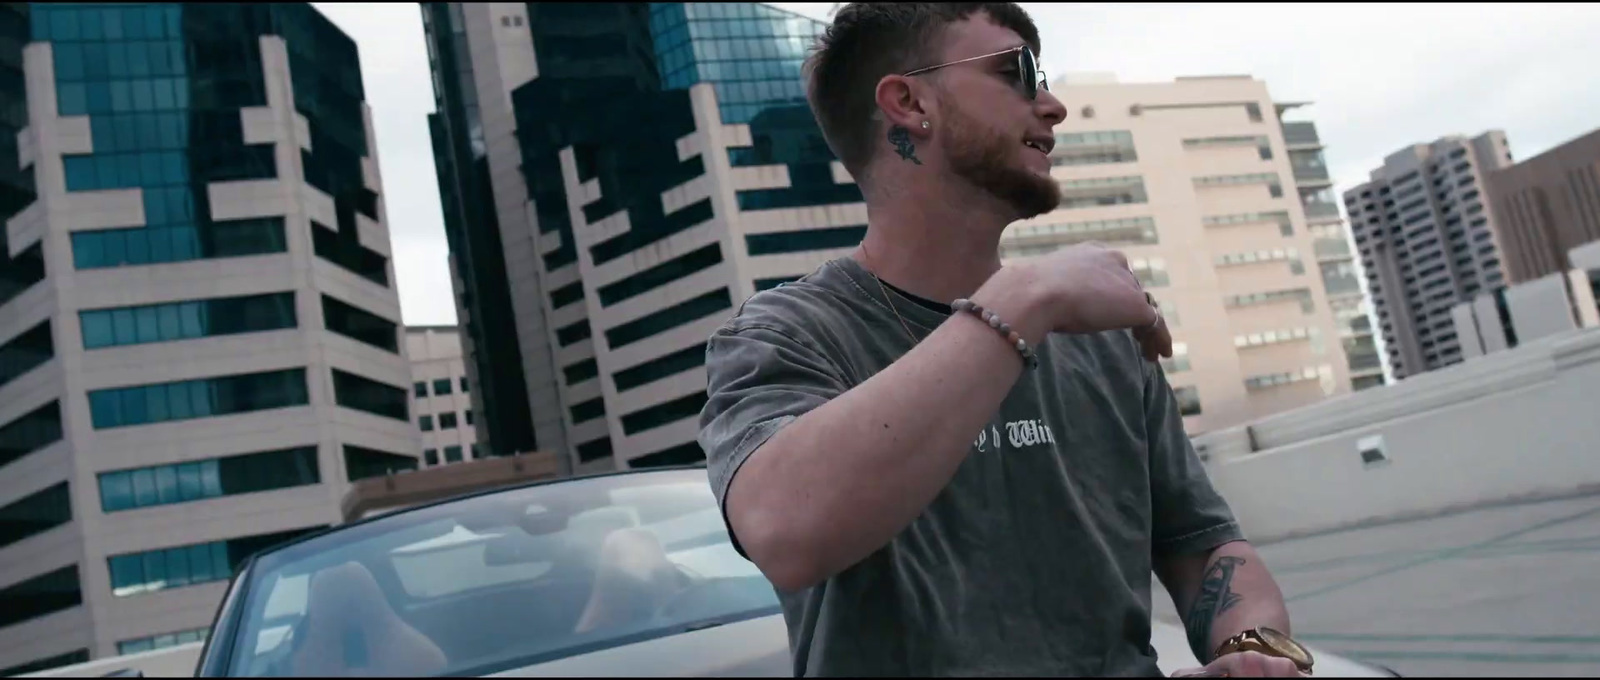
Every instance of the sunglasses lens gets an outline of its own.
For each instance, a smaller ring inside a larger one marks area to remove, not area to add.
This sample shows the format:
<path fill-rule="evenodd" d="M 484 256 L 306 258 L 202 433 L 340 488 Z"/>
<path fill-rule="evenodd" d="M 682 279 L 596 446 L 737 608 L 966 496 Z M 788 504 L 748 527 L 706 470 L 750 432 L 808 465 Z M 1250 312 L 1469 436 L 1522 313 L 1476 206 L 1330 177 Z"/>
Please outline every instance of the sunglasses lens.
<path fill-rule="evenodd" d="M 1038 77 L 1036 62 L 1030 49 L 1023 49 L 1018 52 L 1019 64 L 1019 72 L 1025 92 L 1030 99 L 1036 98 L 1038 87 Z"/>

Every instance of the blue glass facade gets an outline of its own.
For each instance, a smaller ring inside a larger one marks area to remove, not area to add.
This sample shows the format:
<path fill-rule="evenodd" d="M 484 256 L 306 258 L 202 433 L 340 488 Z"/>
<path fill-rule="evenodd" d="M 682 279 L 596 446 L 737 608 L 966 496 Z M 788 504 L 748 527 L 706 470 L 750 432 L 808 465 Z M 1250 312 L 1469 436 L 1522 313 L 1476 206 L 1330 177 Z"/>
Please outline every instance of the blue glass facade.
<path fill-rule="evenodd" d="M 33 203 L 36 195 L 32 165 L 26 170 L 20 168 L 17 135 L 28 124 L 27 103 L 22 48 L 29 39 L 30 7 L 27 3 L 0 3 L 0 226 Z M 35 244 L 16 255 L 12 256 L 5 228 L 0 228 L 0 306 L 44 279 L 45 271 L 42 244 Z"/>
<path fill-rule="evenodd" d="M 286 238 L 282 219 L 211 220 L 207 183 L 278 177 L 273 144 L 245 144 L 239 109 L 267 105 L 259 37 L 280 35 L 287 45 L 297 111 L 308 119 L 314 152 L 301 152 L 306 182 L 333 197 L 338 225 L 323 225 L 329 234 L 314 234 L 319 255 L 387 286 L 387 276 L 370 274 L 374 257 L 381 271 L 385 259 L 356 243 L 355 214 L 377 219 L 377 195 L 363 187 L 360 158 L 367 153 L 359 61 L 354 43 L 307 4 L 37 4 L 31 7 L 31 40 L 52 42 L 59 115 L 89 117 L 94 153 L 63 157 L 68 192 L 135 188 L 144 192 L 144 224 L 73 234 L 73 265 L 81 269 L 140 265 L 285 252 Z"/>
<path fill-rule="evenodd" d="M 697 131 L 688 90 L 700 82 L 713 85 L 721 123 L 749 125 L 752 146 L 725 150 L 732 166 L 787 165 L 792 187 L 736 192 L 740 211 L 857 203 L 863 199 L 855 184 L 835 184 L 831 166 L 834 159 L 806 103 L 801 68 L 824 23 L 757 3 L 528 3 L 528 20 L 540 76 L 511 93 L 525 179 L 541 233 L 561 233 L 561 248 L 544 256 L 549 271 L 572 264 L 579 258 L 559 158 L 562 149 L 572 148 L 579 182 L 597 182 L 601 197 L 578 207 L 590 225 L 625 211 L 630 230 L 589 246 L 590 261 L 600 266 L 717 217 L 710 199 L 694 202 L 666 215 L 660 195 L 705 174 L 705 157 L 678 158 L 677 140 Z M 593 335 L 612 351 L 733 308 L 733 290 L 722 288 L 609 328 L 593 328 Z M 732 257 L 712 244 L 597 290 L 603 306 L 610 306 L 680 280 Z M 757 238 L 749 247 L 751 254 L 795 252 L 852 246 L 859 242 L 864 226 Z M 668 357 L 642 363 L 615 380 L 635 386 L 694 365 L 694 349 L 673 348 Z M 625 417 L 629 434 L 683 417 L 694 406 L 692 397 Z M 673 449 L 634 459 L 633 466 L 679 461 L 699 451 Z M 569 385 L 595 377 L 591 361 L 561 368 Z M 575 442 L 581 461 L 611 453 L 608 442 Z M 559 340 L 574 343 L 589 332 L 587 324 L 568 329 Z M 550 291 L 552 307 L 576 301 L 571 291 Z"/>
<path fill-rule="evenodd" d="M 653 3 L 651 10 L 651 32 L 665 89 L 686 89 L 700 82 L 713 83 L 723 124 L 749 124 L 753 146 L 727 149 L 732 166 L 788 164 L 791 188 L 738 191 L 740 210 L 759 210 L 861 202 L 862 196 L 855 184 L 834 184 L 830 164 L 834 159 L 806 102 L 801 68 L 814 42 L 827 24 L 757 3 Z"/>

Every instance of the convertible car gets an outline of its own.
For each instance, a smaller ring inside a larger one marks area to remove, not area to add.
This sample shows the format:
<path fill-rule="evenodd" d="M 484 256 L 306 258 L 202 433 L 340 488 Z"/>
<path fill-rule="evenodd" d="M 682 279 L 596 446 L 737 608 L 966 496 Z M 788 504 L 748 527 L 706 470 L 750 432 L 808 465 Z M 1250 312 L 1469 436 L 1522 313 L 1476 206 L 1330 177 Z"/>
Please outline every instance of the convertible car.
<path fill-rule="evenodd" d="M 223 601 L 197 663 L 196 676 L 792 676 L 787 634 L 774 589 L 755 566 L 735 553 L 708 485 L 705 467 L 626 472 L 541 483 L 469 495 L 344 525 L 263 551 L 241 567 Z M 1157 621 L 1153 642 L 1165 672 L 1195 665 L 1180 628 Z M 1317 676 L 1390 677 L 1392 673 L 1327 654 L 1318 654 Z"/>

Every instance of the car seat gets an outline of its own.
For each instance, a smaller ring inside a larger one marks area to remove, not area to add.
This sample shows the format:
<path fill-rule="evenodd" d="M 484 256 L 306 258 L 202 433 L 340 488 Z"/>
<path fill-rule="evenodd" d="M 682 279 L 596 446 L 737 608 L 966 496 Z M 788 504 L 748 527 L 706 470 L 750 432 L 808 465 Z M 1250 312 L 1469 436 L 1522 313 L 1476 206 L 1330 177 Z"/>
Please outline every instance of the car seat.
<path fill-rule="evenodd" d="M 429 676 L 444 672 L 448 662 L 444 653 L 434 642 L 401 619 L 388 602 L 371 573 L 357 562 L 348 562 L 313 574 L 309 587 L 304 637 L 297 645 L 290 662 L 290 671 L 297 676 Z"/>
<path fill-rule="evenodd" d="M 600 554 L 599 564 L 587 603 L 575 626 L 574 632 L 581 634 L 604 628 L 611 628 L 650 621 L 658 608 L 689 584 L 687 577 L 667 556 L 658 538 L 649 531 L 634 528 L 615 530 L 606 535 Z"/>

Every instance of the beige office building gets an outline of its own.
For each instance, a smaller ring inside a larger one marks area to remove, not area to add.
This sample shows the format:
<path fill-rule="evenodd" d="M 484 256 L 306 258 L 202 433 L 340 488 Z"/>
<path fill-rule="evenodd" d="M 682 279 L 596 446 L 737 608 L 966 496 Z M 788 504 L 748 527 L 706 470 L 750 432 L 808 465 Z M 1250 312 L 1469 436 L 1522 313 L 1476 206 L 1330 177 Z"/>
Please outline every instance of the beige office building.
<path fill-rule="evenodd" d="M 1312 127 L 1280 123 L 1280 113 L 1296 105 L 1274 104 L 1264 83 L 1246 76 L 1183 78 L 1174 82 L 1123 84 L 1106 75 L 1069 76 L 1051 87 L 1070 112 L 1057 128 L 1052 171 L 1062 186 L 1063 200 L 1057 211 L 1013 225 L 1002 240 L 1002 257 L 1011 261 L 1092 239 L 1125 251 L 1136 274 L 1160 301 L 1175 340 L 1175 356 L 1164 364 L 1192 433 L 1220 429 L 1352 390 L 1346 343 L 1366 358 L 1357 375 L 1367 386 L 1382 379 L 1366 318 L 1349 248 Z"/>
<path fill-rule="evenodd" d="M 413 326 L 406 328 L 407 353 L 412 366 L 412 416 L 422 437 L 423 463 L 428 467 L 484 457 L 483 449 L 479 444 L 472 411 L 471 384 L 467 374 L 459 331 L 457 326 Z"/>

